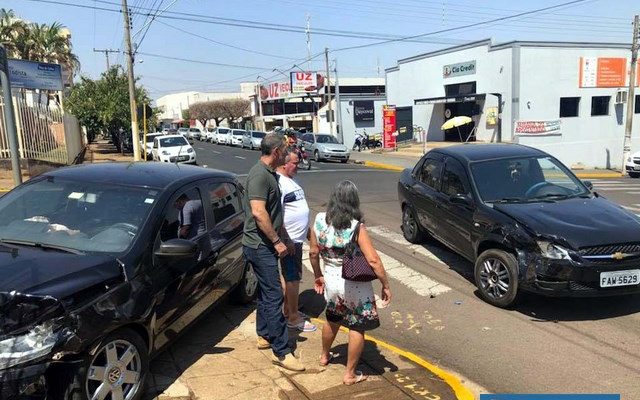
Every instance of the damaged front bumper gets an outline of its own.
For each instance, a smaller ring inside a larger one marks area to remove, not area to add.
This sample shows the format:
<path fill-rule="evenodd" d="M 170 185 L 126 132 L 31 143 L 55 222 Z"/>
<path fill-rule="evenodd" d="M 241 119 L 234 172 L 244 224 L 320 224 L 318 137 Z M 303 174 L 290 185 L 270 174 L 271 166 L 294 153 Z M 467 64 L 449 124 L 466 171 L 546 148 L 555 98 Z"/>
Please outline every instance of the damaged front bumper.
<path fill-rule="evenodd" d="M 9 400 L 42 397 L 46 395 L 46 384 L 45 375 L 50 365 L 49 361 L 26 366 L 17 366 L 0 371 L 0 399 Z"/>
<path fill-rule="evenodd" d="M 640 293 L 640 285 L 635 285 L 612 287 L 600 287 L 600 273 L 631 270 L 640 268 L 640 260 L 603 264 L 591 263 L 583 261 L 550 259 L 544 257 L 539 253 L 523 251 L 517 251 L 520 285 L 521 290 L 549 296 L 570 297 L 591 297 L 623 295 Z"/>

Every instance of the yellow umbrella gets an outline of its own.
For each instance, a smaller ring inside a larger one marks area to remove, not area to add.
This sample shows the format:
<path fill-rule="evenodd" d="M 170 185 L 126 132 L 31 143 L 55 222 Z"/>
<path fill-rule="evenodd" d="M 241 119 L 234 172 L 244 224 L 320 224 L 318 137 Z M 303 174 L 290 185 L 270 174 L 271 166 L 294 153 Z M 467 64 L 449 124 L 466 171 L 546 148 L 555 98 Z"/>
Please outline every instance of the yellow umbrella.
<path fill-rule="evenodd" d="M 458 116 L 448 120 L 442 125 L 441 129 L 443 130 L 452 129 L 452 128 L 461 126 L 472 122 L 472 118 L 465 116 Z"/>

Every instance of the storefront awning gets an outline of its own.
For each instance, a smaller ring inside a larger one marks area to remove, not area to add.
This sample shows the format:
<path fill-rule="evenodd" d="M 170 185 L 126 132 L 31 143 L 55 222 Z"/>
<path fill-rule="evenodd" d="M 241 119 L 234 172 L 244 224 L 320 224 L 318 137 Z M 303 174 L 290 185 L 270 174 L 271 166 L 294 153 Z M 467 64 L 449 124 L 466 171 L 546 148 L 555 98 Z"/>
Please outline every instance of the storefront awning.
<path fill-rule="evenodd" d="M 453 96 L 436 97 L 430 98 L 418 99 L 414 100 L 414 105 L 425 105 L 432 104 L 449 103 L 474 102 L 479 100 L 483 100 L 486 98 L 486 94 L 482 93 L 480 94 L 474 93 L 472 94 Z"/>

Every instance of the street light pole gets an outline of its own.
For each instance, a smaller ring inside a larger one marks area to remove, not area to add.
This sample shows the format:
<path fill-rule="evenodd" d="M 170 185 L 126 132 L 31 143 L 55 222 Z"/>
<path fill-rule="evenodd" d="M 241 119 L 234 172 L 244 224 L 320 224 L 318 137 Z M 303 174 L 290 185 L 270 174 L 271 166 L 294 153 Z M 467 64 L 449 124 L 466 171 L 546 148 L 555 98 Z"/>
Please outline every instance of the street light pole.
<path fill-rule="evenodd" d="M 330 134 L 334 135 L 333 134 L 333 110 L 331 100 L 331 96 L 330 73 L 328 53 L 328 48 L 325 47 L 325 63 L 327 79 L 326 86 L 327 100 L 329 112 L 327 118 L 330 128 Z"/>
<path fill-rule="evenodd" d="M 336 111 L 337 120 L 336 129 L 337 137 L 339 142 L 344 144 L 344 134 L 343 130 L 341 106 L 340 95 L 340 91 L 338 74 L 337 63 L 337 59 L 334 59 L 335 86 Z"/>
<path fill-rule="evenodd" d="M 631 149 L 631 137 L 633 120 L 634 108 L 636 75 L 638 52 L 639 45 L 638 42 L 640 35 L 640 16 L 635 14 L 633 26 L 633 33 L 631 63 L 631 68 L 629 76 L 629 80 L 627 102 L 625 133 L 623 149 L 623 155 L 622 170 L 623 174 L 626 173 L 626 160 L 630 157 Z"/>
<path fill-rule="evenodd" d="M 132 48 L 131 39 L 130 24 L 127 0 L 122 0 L 122 7 L 124 19 L 126 50 L 128 69 L 128 79 L 131 119 L 131 125 L 134 156 L 134 161 L 140 161 L 140 137 L 137 116 L 137 109 L 135 95 L 134 63 L 134 53 Z"/>

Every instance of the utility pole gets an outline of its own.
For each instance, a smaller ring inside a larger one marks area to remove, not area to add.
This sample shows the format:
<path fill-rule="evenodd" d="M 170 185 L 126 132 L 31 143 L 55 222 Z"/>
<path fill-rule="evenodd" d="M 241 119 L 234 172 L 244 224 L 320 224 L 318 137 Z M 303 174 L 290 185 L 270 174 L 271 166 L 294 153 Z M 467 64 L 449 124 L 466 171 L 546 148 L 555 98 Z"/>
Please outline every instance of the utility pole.
<path fill-rule="evenodd" d="M 308 65 L 307 67 L 308 71 L 311 71 L 311 44 L 310 23 L 310 14 L 307 13 L 306 18 L 306 28 L 305 32 L 306 34 L 306 38 L 308 57 Z"/>
<path fill-rule="evenodd" d="M 626 171 L 625 164 L 631 153 L 631 142 L 632 126 L 634 111 L 634 103 L 635 97 L 634 92 L 636 80 L 636 74 L 638 53 L 640 33 L 640 16 L 635 14 L 633 26 L 633 31 L 631 63 L 631 68 L 629 76 L 629 80 L 626 115 L 625 134 L 624 140 L 622 170 L 624 174 Z"/>
<path fill-rule="evenodd" d="M 134 156 L 134 161 L 140 161 L 140 139 L 137 115 L 137 109 L 135 95 L 134 62 L 134 52 L 132 48 L 131 39 L 129 12 L 127 2 L 127 0 L 122 0 L 122 8 L 124 19 L 126 51 L 128 68 L 129 97 L 130 99 L 131 125 Z"/>
<path fill-rule="evenodd" d="M 22 183 L 22 179 L 18 147 L 18 137 L 16 125 L 10 84 L 8 76 L 8 65 L 6 49 L 1 43 L 0 45 L 0 82 L 3 94 L 4 104 L 4 111 L 5 125 L 7 129 L 7 137 L 9 142 L 12 170 L 14 183 L 16 186 Z"/>
<path fill-rule="evenodd" d="M 120 50 L 106 49 L 98 49 L 94 48 L 93 51 L 99 53 L 104 53 L 106 58 L 106 69 L 107 71 L 110 69 L 109 54 L 112 53 L 120 53 Z"/>
<path fill-rule="evenodd" d="M 330 126 L 330 134 L 334 135 L 333 134 L 334 130 L 333 129 L 333 110 L 331 100 L 330 71 L 328 53 L 328 48 L 325 47 L 325 55 L 326 79 L 326 89 L 328 108 L 329 112 L 327 116 L 328 121 Z"/>
<path fill-rule="evenodd" d="M 339 142 L 344 144 L 344 136 L 342 120 L 340 94 L 340 88 L 339 83 L 337 63 L 337 59 L 334 59 L 335 86 L 336 110 L 337 121 L 336 128 L 337 137 Z"/>

